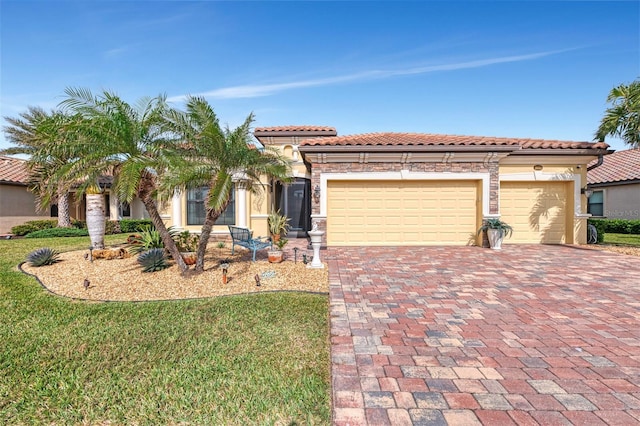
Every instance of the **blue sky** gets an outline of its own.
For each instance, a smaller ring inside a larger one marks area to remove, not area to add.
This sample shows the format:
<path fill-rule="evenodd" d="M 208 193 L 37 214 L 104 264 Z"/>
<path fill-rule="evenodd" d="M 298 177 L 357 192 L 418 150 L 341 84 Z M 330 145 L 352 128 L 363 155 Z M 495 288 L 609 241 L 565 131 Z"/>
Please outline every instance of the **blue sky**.
<path fill-rule="evenodd" d="M 16 116 L 32 104 L 52 109 L 62 100 L 65 87 L 82 87 L 97 92 L 108 88 L 132 103 L 141 97 L 166 93 L 178 108 L 185 94 L 205 95 L 224 123 L 236 127 L 252 110 L 256 115 L 256 126 L 307 124 L 335 126 L 340 135 L 385 131 L 435 133 L 590 141 L 607 106 L 606 97 L 612 87 L 640 77 L 640 3 L 634 1 L 496 2 L 319 2 L 62 1 L 0 0 L 1 56 L 0 116 Z M 621 140 L 608 140 L 614 149 L 626 149 Z M 10 146 L 0 135 L 0 148 Z"/>

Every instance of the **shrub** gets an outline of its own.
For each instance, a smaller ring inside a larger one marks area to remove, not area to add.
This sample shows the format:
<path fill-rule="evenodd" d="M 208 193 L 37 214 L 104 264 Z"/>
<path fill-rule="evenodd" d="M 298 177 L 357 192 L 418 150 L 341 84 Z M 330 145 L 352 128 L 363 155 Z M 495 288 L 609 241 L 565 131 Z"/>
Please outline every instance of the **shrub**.
<path fill-rule="evenodd" d="M 147 219 L 123 219 L 119 221 L 120 229 L 122 233 L 135 233 L 143 231 L 145 227 L 152 227 L 153 225 L 151 220 Z"/>
<path fill-rule="evenodd" d="M 198 234 L 191 234 L 187 229 L 173 238 L 180 252 L 196 252 L 197 250 L 200 238 Z"/>
<path fill-rule="evenodd" d="M 86 221 L 77 220 L 72 218 L 71 223 L 74 228 L 81 229 L 87 229 Z"/>
<path fill-rule="evenodd" d="M 109 235 L 113 234 L 117 234 L 121 233 L 120 222 L 116 220 L 107 220 L 105 224 L 105 234 Z"/>
<path fill-rule="evenodd" d="M 168 267 L 167 258 L 164 249 L 160 248 L 154 248 L 144 252 L 140 254 L 137 260 L 139 264 L 143 266 L 143 272 L 153 272 L 158 271 L 164 269 Z"/>
<path fill-rule="evenodd" d="M 52 228 L 32 232 L 26 235 L 25 238 L 42 238 L 65 237 L 89 236 L 87 229 L 67 228 Z"/>
<path fill-rule="evenodd" d="M 640 220 L 612 219 L 591 219 L 589 223 L 594 224 L 600 233 L 600 229 L 598 226 L 602 227 L 603 232 L 615 233 L 624 234 L 640 234 Z M 598 225 L 595 225 L 597 221 Z"/>
<path fill-rule="evenodd" d="M 23 236 L 35 231 L 53 228 L 57 226 L 57 220 L 50 220 L 42 220 L 28 221 L 21 225 L 18 225 L 11 228 L 11 232 L 15 235 L 19 236 Z"/>
<path fill-rule="evenodd" d="M 34 267 L 38 267 L 46 265 L 50 265 L 59 261 L 59 253 L 51 248 L 40 248 L 35 250 L 27 255 L 27 262 Z"/>

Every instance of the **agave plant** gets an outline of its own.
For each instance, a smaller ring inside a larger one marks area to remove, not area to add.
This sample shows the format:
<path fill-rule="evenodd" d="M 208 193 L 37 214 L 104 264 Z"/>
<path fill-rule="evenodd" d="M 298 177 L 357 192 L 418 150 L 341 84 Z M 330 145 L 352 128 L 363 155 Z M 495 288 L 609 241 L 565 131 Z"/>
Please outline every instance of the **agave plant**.
<path fill-rule="evenodd" d="M 158 271 L 164 269 L 168 267 L 167 258 L 164 248 L 153 248 L 146 251 L 139 255 L 138 259 L 138 263 L 143 266 L 143 272 L 153 272 Z"/>
<path fill-rule="evenodd" d="M 134 254 L 138 254 L 154 248 L 165 248 L 160 234 L 153 226 L 149 225 L 143 228 L 140 232 L 131 238 L 131 242 L 132 246 L 129 251 Z M 168 230 L 173 239 L 178 233 L 172 226 Z"/>
<path fill-rule="evenodd" d="M 50 248 L 40 248 L 35 250 L 27 255 L 27 261 L 31 266 L 38 267 L 46 265 L 50 265 L 59 261 L 59 252 Z"/>

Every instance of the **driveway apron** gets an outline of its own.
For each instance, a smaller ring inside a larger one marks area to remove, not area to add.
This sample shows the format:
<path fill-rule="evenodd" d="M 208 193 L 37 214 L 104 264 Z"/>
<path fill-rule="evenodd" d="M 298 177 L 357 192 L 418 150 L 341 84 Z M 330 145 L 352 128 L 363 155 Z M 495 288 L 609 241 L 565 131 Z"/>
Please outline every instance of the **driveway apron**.
<path fill-rule="evenodd" d="M 326 256 L 329 266 L 330 292 L 333 423 L 337 425 L 546 425 L 551 424 L 640 425 L 640 258 L 574 246 L 506 245 L 501 252 L 475 247 L 380 247 L 328 248 Z"/>

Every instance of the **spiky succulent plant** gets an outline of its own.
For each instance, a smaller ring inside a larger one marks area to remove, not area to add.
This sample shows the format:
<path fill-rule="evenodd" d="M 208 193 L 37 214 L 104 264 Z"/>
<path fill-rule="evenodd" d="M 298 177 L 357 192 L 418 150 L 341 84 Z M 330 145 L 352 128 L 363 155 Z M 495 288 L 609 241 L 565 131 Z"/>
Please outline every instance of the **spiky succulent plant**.
<path fill-rule="evenodd" d="M 37 249 L 28 254 L 26 260 L 31 266 L 38 267 L 46 265 L 50 265 L 59 261 L 59 252 L 50 248 L 44 248 Z"/>
<path fill-rule="evenodd" d="M 160 248 L 153 248 L 141 253 L 138 257 L 138 263 L 143 266 L 143 272 L 153 272 L 161 270 L 166 268 L 169 266 L 167 262 L 167 257 L 164 249 Z"/>

